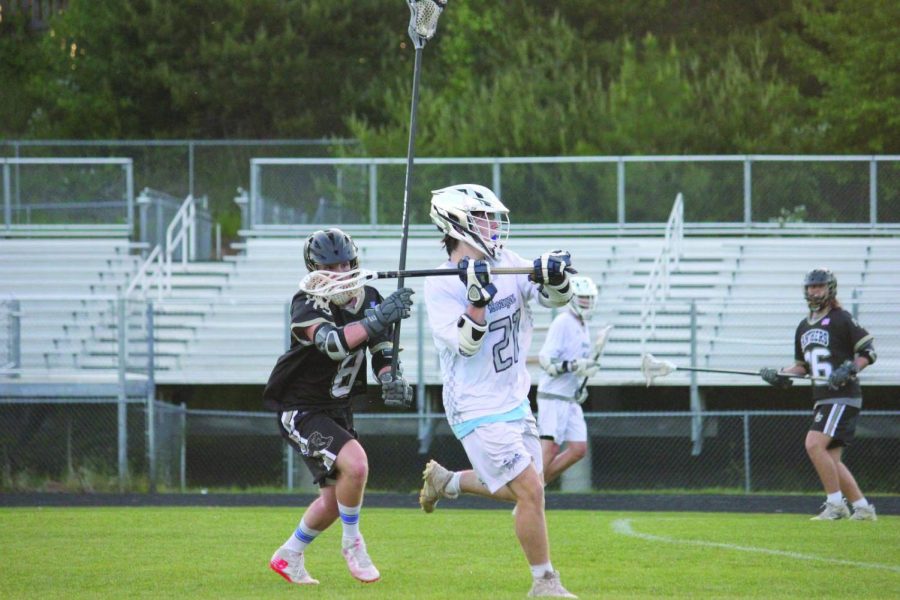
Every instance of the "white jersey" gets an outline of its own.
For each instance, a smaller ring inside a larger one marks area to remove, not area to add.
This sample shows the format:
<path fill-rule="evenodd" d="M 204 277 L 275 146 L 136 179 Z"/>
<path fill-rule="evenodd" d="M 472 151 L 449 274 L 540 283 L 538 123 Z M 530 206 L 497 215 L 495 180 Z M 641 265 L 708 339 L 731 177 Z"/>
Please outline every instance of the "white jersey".
<path fill-rule="evenodd" d="M 424 288 L 424 296 L 429 322 L 439 354 L 443 381 L 443 402 L 448 421 L 458 438 L 462 438 L 480 424 L 520 418 L 531 414 L 527 398 L 531 382 L 526 366 L 526 355 L 531 343 L 533 320 L 528 302 L 539 295 L 536 286 L 524 275 L 495 275 L 492 280 L 498 291 L 486 310 L 487 331 L 479 351 L 469 358 L 459 354 L 457 322 L 468 306 L 466 287 L 457 276 L 427 277 Z M 532 267 L 533 263 L 508 250 L 501 250 L 490 267 Z M 449 260 L 438 268 L 457 268 Z"/>
<path fill-rule="evenodd" d="M 591 353 L 590 331 L 586 322 L 582 322 L 569 308 L 553 319 L 539 354 L 542 362 L 557 361 L 570 361 L 575 359 L 592 358 Z M 581 378 L 571 371 L 553 377 L 544 370 L 539 377 L 538 392 L 540 397 L 558 400 L 574 400 L 581 384 Z"/>

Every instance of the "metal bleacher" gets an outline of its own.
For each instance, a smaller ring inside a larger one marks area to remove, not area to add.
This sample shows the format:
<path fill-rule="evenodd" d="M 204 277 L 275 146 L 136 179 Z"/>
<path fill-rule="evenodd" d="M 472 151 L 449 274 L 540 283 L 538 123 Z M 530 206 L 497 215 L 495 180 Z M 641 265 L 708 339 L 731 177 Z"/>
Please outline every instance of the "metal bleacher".
<path fill-rule="evenodd" d="M 594 325 L 616 325 L 607 344 L 600 373 L 590 382 L 594 385 L 641 385 L 640 357 L 645 351 L 682 365 L 691 363 L 691 305 L 696 313 L 696 363 L 721 368 L 754 368 L 791 363 L 793 332 L 804 312 L 800 279 L 809 268 L 826 265 L 837 273 L 840 298 L 876 336 L 880 360 L 867 374 L 868 384 L 893 385 L 900 383 L 900 313 L 896 300 L 900 284 L 900 240 L 891 238 L 685 237 L 679 262 L 670 275 L 669 293 L 657 308 L 650 336 L 642 336 L 641 306 L 647 280 L 663 241 L 657 237 L 544 237 L 533 235 L 510 240 L 509 247 L 528 259 L 559 246 L 571 251 L 578 271 L 595 279 L 601 290 Z M 148 294 L 145 299 L 153 302 L 154 357 L 157 384 L 262 384 L 285 345 L 288 304 L 305 270 L 301 258 L 302 240 L 284 237 L 248 237 L 242 253 L 219 262 L 191 262 L 173 265 L 171 291 L 164 295 Z M 115 307 L 138 268 L 139 258 L 133 255 L 127 239 L 0 239 L 0 297 L 22 299 L 20 372 L 89 374 L 114 369 L 117 361 Z M 412 381 L 440 384 L 440 375 L 430 332 L 420 304 L 423 279 L 405 280 L 417 293 L 412 317 L 403 323 L 402 340 L 405 372 Z M 399 251 L 399 238 L 356 236 L 365 269 L 395 270 Z M 436 237 L 411 237 L 406 268 L 433 268 L 447 258 Z M 529 353 L 532 376 L 537 377 L 536 356 L 554 312 L 533 303 L 535 334 Z M 129 325 L 130 360 L 147 358 L 142 326 Z M 758 382 L 739 376 L 701 374 L 702 385 L 753 385 Z M 688 374 L 678 371 L 657 384 L 687 385 Z M 392 291 L 395 280 L 373 282 L 384 295 Z M 10 329 L 0 322 L 0 345 L 8 343 Z"/>

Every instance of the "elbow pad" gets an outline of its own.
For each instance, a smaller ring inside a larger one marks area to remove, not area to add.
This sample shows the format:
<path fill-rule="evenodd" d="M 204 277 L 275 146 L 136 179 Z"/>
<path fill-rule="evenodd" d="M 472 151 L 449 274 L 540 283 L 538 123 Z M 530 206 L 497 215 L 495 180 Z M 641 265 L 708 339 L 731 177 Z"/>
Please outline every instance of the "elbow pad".
<path fill-rule="evenodd" d="M 548 373 L 550 376 L 554 377 L 568 372 L 568 362 L 550 358 L 543 355 L 539 355 L 539 359 L 540 365 L 544 371 Z"/>
<path fill-rule="evenodd" d="M 869 365 L 874 364 L 877 358 L 877 354 L 871 341 L 869 341 L 862 347 L 857 350 L 856 353 L 859 356 L 865 357 L 869 361 Z"/>
<path fill-rule="evenodd" d="M 470 357 L 476 354 L 479 350 L 484 340 L 484 336 L 487 330 L 487 324 L 479 324 L 466 314 L 462 314 L 457 321 L 458 333 L 458 341 L 459 353 L 465 357 Z"/>
<path fill-rule="evenodd" d="M 548 284 L 543 284 L 538 288 L 540 305 L 550 308 L 561 307 L 567 304 L 573 296 L 574 292 L 570 284 L 568 273 L 562 284 L 555 286 Z"/>
<path fill-rule="evenodd" d="M 318 350 L 334 361 L 341 361 L 349 355 L 350 351 L 345 337 L 342 328 L 337 328 L 328 322 L 315 329 L 314 342 Z"/>

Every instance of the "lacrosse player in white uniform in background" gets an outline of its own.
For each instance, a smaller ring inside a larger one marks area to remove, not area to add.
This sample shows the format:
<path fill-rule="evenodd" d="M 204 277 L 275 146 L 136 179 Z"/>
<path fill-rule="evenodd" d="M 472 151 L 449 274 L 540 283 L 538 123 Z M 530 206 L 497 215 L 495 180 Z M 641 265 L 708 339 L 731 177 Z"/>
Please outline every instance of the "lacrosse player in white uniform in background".
<path fill-rule="evenodd" d="M 574 294 L 567 310 L 563 311 L 552 321 L 539 355 L 540 364 L 543 370 L 537 387 L 538 422 L 543 458 L 543 465 L 545 485 L 553 481 L 567 469 L 585 456 L 587 449 L 587 429 L 581 405 L 588 396 L 586 385 L 582 386 L 584 378 L 593 376 L 600 368 L 595 358 L 588 324 L 594 308 L 598 291 L 593 281 L 589 277 L 573 276 L 569 279 Z M 560 453 L 561 446 L 565 443 L 567 448 Z"/>
<path fill-rule="evenodd" d="M 451 472 L 432 459 L 426 466 L 419 504 L 429 514 L 441 498 L 454 498 L 463 492 L 516 503 L 515 531 L 532 571 L 533 582 L 529 596 L 574 597 L 563 586 L 551 563 L 544 507 L 541 448 L 536 423 L 529 404 L 530 379 L 525 362 L 534 327 L 528 302 L 535 298 L 548 307 L 564 307 L 572 295 L 569 275 L 570 257 L 566 251 L 548 252 L 531 262 L 501 246 L 508 233 L 508 210 L 492 191 L 480 185 L 464 184 L 433 191 L 430 216 L 444 236 L 442 240 L 450 258 L 440 268 L 459 270 L 460 277 L 432 277 L 425 280 L 424 295 L 429 322 L 440 357 L 443 383 L 443 402 L 449 425 L 463 446 L 474 470 Z M 531 275 L 491 275 L 491 269 L 500 267 L 525 267 L 531 269 Z"/>

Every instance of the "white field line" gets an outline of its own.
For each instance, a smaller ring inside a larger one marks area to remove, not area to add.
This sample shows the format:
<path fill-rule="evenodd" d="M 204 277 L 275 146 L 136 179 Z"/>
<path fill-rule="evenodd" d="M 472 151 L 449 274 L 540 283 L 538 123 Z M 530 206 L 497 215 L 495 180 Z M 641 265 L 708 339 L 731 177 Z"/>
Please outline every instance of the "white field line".
<path fill-rule="evenodd" d="M 700 546 L 720 548 L 742 552 L 749 552 L 791 558 L 799 560 L 814 561 L 865 568 L 885 570 L 900 573 L 900 566 L 875 563 L 870 563 L 831 558 L 774 549 L 698 540 L 689 540 L 637 532 L 632 527 L 631 523 L 632 519 L 617 519 L 612 524 L 612 529 L 617 533 L 650 541 L 695 546 Z"/>

